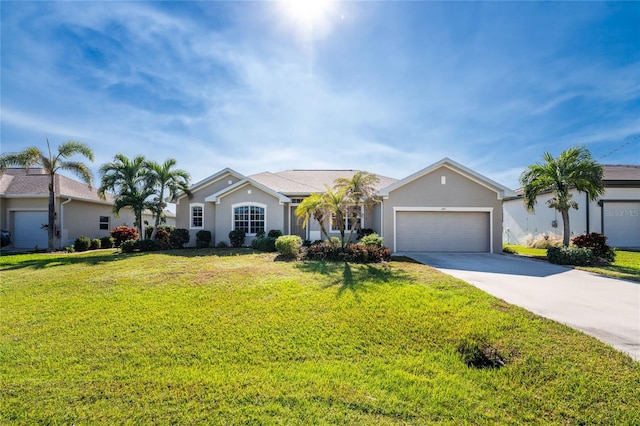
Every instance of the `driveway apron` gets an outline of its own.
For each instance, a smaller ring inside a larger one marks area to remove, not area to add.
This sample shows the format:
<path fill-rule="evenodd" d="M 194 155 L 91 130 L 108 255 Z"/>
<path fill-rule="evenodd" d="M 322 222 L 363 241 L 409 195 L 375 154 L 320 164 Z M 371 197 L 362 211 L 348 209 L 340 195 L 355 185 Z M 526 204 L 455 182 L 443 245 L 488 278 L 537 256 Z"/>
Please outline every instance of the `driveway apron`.
<path fill-rule="evenodd" d="M 428 253 L 403 253 L 408 257 L 465 281 L 509 303 L 517 305 L 542 316 L 562 323 L 591 335 L 640 361 L 640 283 L 604 277 L 584 271 L 564 267 L 541 261 L 509 255 L 492 254 Z"/>

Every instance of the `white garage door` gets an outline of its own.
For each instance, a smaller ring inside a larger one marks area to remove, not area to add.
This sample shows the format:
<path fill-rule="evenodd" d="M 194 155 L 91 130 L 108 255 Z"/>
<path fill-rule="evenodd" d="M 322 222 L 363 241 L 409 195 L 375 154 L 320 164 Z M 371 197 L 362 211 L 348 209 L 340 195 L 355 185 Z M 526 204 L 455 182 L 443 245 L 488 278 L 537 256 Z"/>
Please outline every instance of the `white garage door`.
<path fill-rule="evenodd" d="M 610 202 L 604 204 L 604 233 L 608 238 L 607 243 L 613 247 L 640 247 L 640 202 Z"/>
<path fill-rule="evenodd" d="M 48 223 L 48 212 L 14 212 L 14 229 L 12 238 L 14 242 L 14 247 L 19 248 L 34 248 L 37 246 L 42 249 L 46 249 L 48 245 L 48 237 L 46 229 L 42 229 L 42 224 Z"/>
<path fill-rule="evenodd" d="M 396 216 L 396 251 L 401 252 L 490 252 L 490 212 L 451 212 L 397 211 Z"/>

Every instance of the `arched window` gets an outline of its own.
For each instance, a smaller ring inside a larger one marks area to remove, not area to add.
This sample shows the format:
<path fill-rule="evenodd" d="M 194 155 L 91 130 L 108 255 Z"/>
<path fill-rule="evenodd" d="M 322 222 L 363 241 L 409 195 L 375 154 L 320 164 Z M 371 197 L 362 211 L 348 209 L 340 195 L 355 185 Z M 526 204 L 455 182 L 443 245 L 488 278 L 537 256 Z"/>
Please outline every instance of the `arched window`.
<path fill-rule="evenodd" d="M 248 235 L 254 235 L 257 233 L 265 231 L 266 213 L 266 205 L 253 203 L 251 204 L 244 204 L 240 205 L 236 204 L 232 205 L 233 213 L 233 230 L 243 230 Z"/>

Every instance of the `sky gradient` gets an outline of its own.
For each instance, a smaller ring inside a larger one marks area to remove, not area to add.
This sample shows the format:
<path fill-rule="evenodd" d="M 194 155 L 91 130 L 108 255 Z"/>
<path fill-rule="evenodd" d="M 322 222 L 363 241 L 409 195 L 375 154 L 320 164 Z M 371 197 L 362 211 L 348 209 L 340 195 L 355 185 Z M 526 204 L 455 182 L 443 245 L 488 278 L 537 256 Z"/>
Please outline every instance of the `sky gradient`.
<path fill-rule="evenodd" d="M 227 166 L 244 174 L 291 169 L 361 169 L 396 178 L 403 178 L 447 156 L 510 188 L 518 187 L 518 177 L 527 165 L 540 161 L 545 150 L 553 154 L 582 143 L 604 164 L 640 164 L 640 2 L 605 3 L 601 2 L 330 2 L 327 9 L 305 18 L 282 2 L 0 2 L 1 8 L 1 151 L 10 153 L 34 145 L 46 149 L 46 136 L 54 146 L 70 138 L 90 144 L 96 155 L 93 172 L 119 152 L 131 157 L 141 154 L 160 162 L 171 156 L 198 181 Z"/>

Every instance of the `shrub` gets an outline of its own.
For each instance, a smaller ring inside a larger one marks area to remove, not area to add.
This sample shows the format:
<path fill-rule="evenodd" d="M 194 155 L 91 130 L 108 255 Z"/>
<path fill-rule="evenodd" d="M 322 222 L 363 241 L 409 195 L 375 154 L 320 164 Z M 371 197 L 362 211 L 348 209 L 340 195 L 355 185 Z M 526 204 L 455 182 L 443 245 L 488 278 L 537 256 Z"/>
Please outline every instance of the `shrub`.
<path fill-rule="evenodd" d="M 376 233 L 372 233 L 370 234 L 365 235 L 359 240 L 358 244 L 367 245 L 374 245 L 379 247 L 383 247 L 384 245 L 384 239 Z"/>
<path fill-rule="evenodd" d="M 154 239 L 168 246 L 169 244 L 169 238 L 170 234 L 168 233 L 170 232 L 163 228 L 159 227 L 156 233 L 156 235 Z"/>
<path fill-rule="evenodd" d="M 318 260 L 339 261 L 359 263 L 375 263 L 383 261 L 389 261 L 391 258 L 391 253 L 388 248 L 375 245 L 349 244 L 343 248 L 327 242 L 317 244 L 313 244 L 305 250 L 305 260 Z"/>
<path fill-rule="evenodd" d="M 199 248 L 203 248 L 208 247 L 210 242 L 212 238 L 211 232 L 207 230 L 201 230 L 196 233 L 196 247 Z"/>
<path fill-rule="evenodd" d="M 244 244 L 245 240 L 245 235 L 246 237 L 245 231 L 241 230 L 237 229 L 239 230 L 233 230 L 228 234 L 229 238 L 231 245 L 231 246 L 235 248 L 240 247 Z"/>
<path fill-rule="evenodd" d="M 99 239 L 92 239 L 90 243 L 90 249 L 92 250 L 96 250 L 101 248 L 101 240 Z"/>
<path fill-rule="evenodd" d="M 220 241 L 216 246 L 218 248 L 228 248 L 228 244 L 224 241 Z"/>
<path fill-rule="evenodd" d="M 83 236 L 79 236 L 75 241 L 74 246 L 75 251 L 86 251 L 90 248 L 91 244 L 91 240 L 87 237 Z"/>
<path fill-rule="evenodd" d="M 123 225 L 115 228 L 110 231 L 111 236 L 114 238 L 114 243 L 115 247 L 119 247 L 124 241 L 133 240 L 137 239 L 139 235 L 137 229 L 128 227 Z"/>
<path fill-rule="evenodd" d="M 171 247 L 176 248 L 182 248 L 188 243 L 190 239 L 190 235 L 189 230 L 182 228 L 176 228 L 171 231 L 169 236 L 169 240 Z"/>
<path fill-rule="evenodd" d="M 149 239 L 145 239 L 137 241 L 134 248 L 142 252 L 146 252 L 160 250 L 166 248 L 168 245 L 168 243 L 165 243 L 161 240 L 155 239 L 157 240 Z M 161 232 L 160 228 L 158 231 Z"/>
<path fill-rule="evenodd" d="M 72 245 L 68 246 L 67 246 L 64 248 L 66 252 L 71 253 L 75 252 L 74 246 Z"/>
<path fill-rule="evenodd" d="M 113 237 L 106 237 L 106 236 L 101 238 L 101 248 L 112 248 L 114 245 L 114 241 L 115 241 Z"/>
<path fill-rule="evenodd" d="M 609 263 L 615 261 L 615 250 L 610 247 L 606 242 L 607 238 L 605 235 L 593 232 L 593 233 L 581 235 L 572 239 L 572 244 L 577 247 L 590 249 L 595 257 Z"/>
<path fill-rule="evenodd" d="M 282 231 L 278 230 L 270 230 L 267 235 L 269 237 L 277 239 L 278 238 L 283 235 Z"/>
<path fill-rule="evenodd" d="M 123 241 L 120 245 L 120 249 L 122 253 L 132 253 L 137 247 L 137 240 L 125 240 L 127 241 Z"/>
<path fill-rule="evenodd" d="M 595 257 L 593 253 L 589 248 L 569 247 L 550 247 L 547 251 L 547 259 L 552 263 L 563 265 L 567 265 L 582 266 L 589 265 L 594 262 Z"/>
<path fill-rule="evenodd" d="M 295 235 L 288 235 L 286 236 L 282 236 L 277 238 L 275 242 L 275 246 L 277 250 L 284 258 L 291 259 L 297 259 L 299 251 L 302 244 L 302 240 L 299 236 Z"/>
<path fill-rule="evenodd" d="M 375 233 L 375 231 L 373 229 L 369 228 L 362 228 L 357 230 L 357 239 L 360 240 L 364 237 Z"/>
<path fill-rule="evenodd" d="M 546 249 L 550 247 L 558 247 L 562 245 L 562 237 L 553 233 L 548 234 L 539 234 L 535 236 L 527 235 L 524 240 L 524 245 L 531 248 Z"/>
<path fill-rule="evenodd" d="M 267 252 L 273 252 L 277 251 L 275 244 L 277 238 L 272 237 L 268 236 L 264 236 L 262 237 L 257 237 L 252 240 L 251 245 L 252 248 L 260 251 Z"/>

